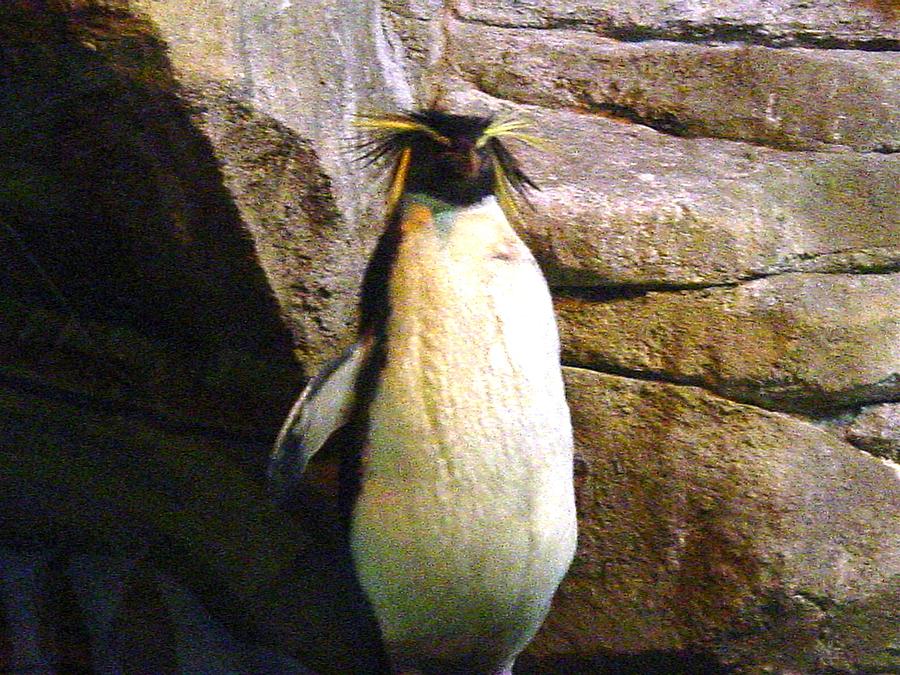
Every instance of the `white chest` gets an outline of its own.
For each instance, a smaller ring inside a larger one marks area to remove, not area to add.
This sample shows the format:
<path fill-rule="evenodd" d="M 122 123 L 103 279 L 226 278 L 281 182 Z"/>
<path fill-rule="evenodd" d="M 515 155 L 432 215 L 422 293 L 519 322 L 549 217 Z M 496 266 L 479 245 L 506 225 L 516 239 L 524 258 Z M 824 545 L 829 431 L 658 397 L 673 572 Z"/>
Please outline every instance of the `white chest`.
<path fill-rule="evenodd" d="M 420 638 L 432 642 L 440 634 L 447 649 L 456 641 L 471 642 L 474 633 L 489 633 L 511 650 L 521 648 L 541 623 L 551 596 L 572 559 L 575 537 L 571 431 L 558 360 L 558 340 L 549 292 L 536 263 L 494 203 L 438 217 L 434 223 L 405 232 L 391 278 L 390 297 L 392 311 L 387 330 L 387 360 L 370 412 L 370 444 L 362 490 L 354 514 L 352 542 L 359 577 L 375 608 L 388 642 Z"/>

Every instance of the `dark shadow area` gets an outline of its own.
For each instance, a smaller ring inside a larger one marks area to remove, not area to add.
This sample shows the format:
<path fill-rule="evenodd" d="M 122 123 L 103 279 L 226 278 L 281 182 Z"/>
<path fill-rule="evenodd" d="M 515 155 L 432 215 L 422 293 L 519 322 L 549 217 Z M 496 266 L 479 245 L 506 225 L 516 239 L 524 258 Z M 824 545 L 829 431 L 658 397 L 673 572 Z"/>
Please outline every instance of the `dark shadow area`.
<path fill-rule="evenodd" d="M 577 657 L 561 657 L 545 659 L 536 659 L 526 656 L 520 657 L 515 675 L 549 675 L 554 674 L 577 675 L 729 675 L 733 670 L 721 665 L 711 656 L 693 653 L 672 651 L 673 652 L 650 652 L 628 655 L 616 654 L 611 652 L 598 655 L 592 658 Z"/>
<path fill-rule="evenodd" d="M 20 342 L 6 358 L 30 370 L 81 374 L 85 391 L 102 395 L 118 386 L 120 398 L 164 409 L 167 395 L 181 401 L 201 401 L 214 386 L 218 401 L 203 401 L 203 417 L 246 428 L 273 428 L 288 402 L 287 373 L 295 388 L 301 372 L 292 355 L 292 336 L 279 317 L 279 310 L 214 153 L 178 92 L 163 46 L 146 22 L 125 13 L 96 9 L 56 13 L 42 3 L 11 3 L 0 8 L 0 292 L 12 330 L 0 331 L 0 338 L 20 338 L 15 324 L 31 317 L 27 330 L 40 333 L 43 319 L 52 348 L 31 339 L 32 353 Z M 248 396 L 239 379 L 259 363 L 276 379 L 257 378 L 258 396 Z M 261 404 L 274 402 L 274 412 Z"/>
<path fill-rule="evenodd" d="M 273 506 L 261 482 L 265 453 L 302 380 L 302 370 L 293 353 L 295 339 L 283 318 L 226 178 L 229 167 L 198 125 L 206 110 L 194 109 L 174 78 L 164 45 L 146 20 L 104 4 L 10 0 L 0 3 L 0 476 L 0 546 L 68 555 L 83 552 L 145 557 L 151 565 L 188 585 L 234 634 L 300 656 L 327 672 L 365 672 L 378 664 L 377 634 L 345 559 L 316 545 L 306 526 Z M 298 198 L 313 228 L 333 218 L 334 206 L 322 183 L 313 151 L 290 132 L 223 95 L 208 104 L 250 148 L 260 138 L 276 137 L 279 151 L 312 186 Z M 76 631 L 78 607 L 60 589 L 53 614 L 72 624 L 58 650 L 69 664 L 83 664 L 85 636 Z M 245 171 L 254 171 L 239 190 L 263 202 L 266 187 L 282 178 L 265 157 Z M 0 611 L 0 672 L 11 649 Z M 153 621 L 135 639 L 148 637 Z"/>

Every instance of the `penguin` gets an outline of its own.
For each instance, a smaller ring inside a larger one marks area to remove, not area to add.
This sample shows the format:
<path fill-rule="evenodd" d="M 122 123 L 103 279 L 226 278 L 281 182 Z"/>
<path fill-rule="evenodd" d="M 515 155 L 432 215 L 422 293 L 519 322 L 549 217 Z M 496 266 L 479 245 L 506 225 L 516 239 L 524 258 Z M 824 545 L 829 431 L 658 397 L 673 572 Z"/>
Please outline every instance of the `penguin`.
<path fill-rule="evenodd" d="M 572 429 L 561 375 L 558 334 L 548 286 L 532 254 L 511 227 L 507 214 L 516 209 L 516 197 L 535 187 L 503 142 L 510 139 L 538 145 L 521 120 L 452 114 L 430 109 L 359 118 L 358 125 L 368 136 L 361 146 L 364 159 L 391 165 L 386 226 L 368 266 L 362 286 L 358 340 L 310 381 L 283 424 L 268 465 L 270 481 L 281 496 L 295 490 L 309 459 L 339 431 L 350 468 L 342 473 L 349 502 L 345 512 L 354 571 L 377 619 L 393 672 L 510 675 L 515 661 L 543 623 L 554 594 L 573 558 L 576 540 Z"/>

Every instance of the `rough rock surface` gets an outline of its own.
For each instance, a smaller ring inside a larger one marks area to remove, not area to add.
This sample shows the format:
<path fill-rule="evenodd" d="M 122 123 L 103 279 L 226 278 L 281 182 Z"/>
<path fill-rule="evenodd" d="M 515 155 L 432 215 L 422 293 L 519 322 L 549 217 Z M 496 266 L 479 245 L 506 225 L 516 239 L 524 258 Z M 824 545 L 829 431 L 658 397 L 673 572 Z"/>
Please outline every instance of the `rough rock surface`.
<path fill-rule="evenodd" d="M 820 672 L 888 660 L 899 636 L 895 620 L 900 583 L 900 533 L 895 518 L 900 495 L 896 471 L 805 421 L 719 398 L 697 388 L 624 378 L 568 367 L 566 377 L 578 442 L 579 508 L 582 518 L 578 556 L 538 648 L 591 652 L 600 646 L 619 651 L 706 649 L 745 672 Z M 861 612 L 868 612 L 859 626 L 842 625 Z"/>
<path fill-rule="evenodd" d="M 618 2 L 614 0 L 560 0 L 550 3 L 533 0 L 489 0 L 483 3 L 461 0 L 454 4 L 460 17 L 480 24 L 544 29 L 575 26 L 598 31 L 623 42 L 660 38 L 702 42 L 734 41 L 773 46 L 808 44 L 827 48 L 852 47 L 889 50 L 896 47 L 900 32 L 891 20 L 898 11 L 887 3 L 871 3 L 842 0 L 827 0 L 813 4 L 800 0 L 772 0 L 762 3 L 739 0 L 701 0 L 690 3 L 662 3 L 645 0 Z"/>
<path fill-rule="evenodd" d="M 0 340 L 0 382 L 6 390 L 2 457 L 23 492 L 34 467 L 44 494 L 77 495 L 37 511 L 3 509 L 11 530 L 52 541 L 66 522 L 89 544 L 128 545 L 160 527 L 176 539 L 201 530 L 206 511 L 184 511 L 183 531 L 165 517 L 168 503 L 191 503 L 189 475 L 195 466 L 207 494 L 221 490 L 250 505 L 258 497 L 262 456 L 300 383 L 350 338 L 361 271 L 379 230 L 381 182 L 353 162 L 354 113 L 431 102 L 462 111 L 509 111 L 529 117 L 555 150 L 514 149 L 541 188 L 520 227 L 556 290 L 579 453 L 578 475 L 582 530 L 579 557 L 553 613 L 522 665 L 529 672 L 712 672 L 729 665 L 745 672 L 895 672 L 900 666 L 900 597 L 898 459 L 900 209 L 899 205 L 900 11 L 888 0 L 650 2 L 646 0 L 284 0 L 9 0 L 0 8 Z M 203 563 L 239 586 L 243 577 L 229 556 L 245 531 L 262 559 L 270 530 L 273 562 L 297 555 L 296 527 L 254 509 L 227 534 L 210 528 Z M 111 462 L 135 476 L 149 448 L 161 448 L 156 473 L 186 490 L 151 502 L 141 485 L 120 480 L 117 491 L 95 489 Z M 264 617 L 286 592 L 309 583 L 259 568 L 256 583 L 269 589 L 253 613 Z M 59 457 L 79 470 L 67 475 L 39 455 L 68 435 L 81 441 Z M 122 516 L 93 531 L 88 515 L 143 513 L 140 527 Z M 278 631 L 293 652 L 303 647 L 285 618 Z"/>
<path fill-rule="evenodd" d="M 864 408 L 861 412 L 847 429 L 847 439 L 856 446 L 864 450 L 896 462 L 900 462 L 900 404 L 894 403 L 887 403 Z"/>
<path fill-rule="evenodd" d="M 158 2 L 139 0 L 127 6 L 148 18 L 165 41 L 168 56 L 184 93 L 203 113 L 197 123 L 215 146 L 223 165 L 224 180 L 249 227 L 259 259 L 301 349 L 300 358 L 314 368 L 346 333 L 353 316 L 358 278 L 376 236 L 380 183 L 363 186 L 373 178 L 361 181 L 359 166 L 354 163 L 352 117 L 362 111 L 411 105 L 413 95 L 382 32 L 372 28 L 380 25 L 381 5 L 370 0 L 352 5 L 331 0 L 274 3 L 258 1 L 226 3 Z M 274 138 L 259 139 L 251 132 L 257 125 L 279 127 L 299 139 L 315 157 L 315 167 L 298 164 L 296 154 Z M 323 194 L 333 202 L 317 212 L 318 222 L 310 229 L 302 219 L 310 199 Z M 264 175 L 269 172 L 293 174 L 291 178 Z M 238 105 L 239 115 L 229 108 Z"/>
<path fill-rule="evenodd" d="M 730 398 L 749 401 L 768 408 L 801 411 L 814 416 L 872 401 L 900 398 L 900 274 L 868 275 L 789 273 L 731 286 L 694 290 L 645 292 L 604 299 L 603 292 L 556 299 L 566 363 L 623 373 L 637 373 L 683 383 L 704 386 Z"/>
<path fill-rule="evenodd" d="M 525 215 L 525 235 L 554 284 L 574 286 L 623 285 L 681 287 L 716 285 L 789 271 L 876 272 L 900 269 L 900 203 L 894 198 L 900 167 L 895 156 L 866 153 L 789 152 L 709 139 L 679 139 L 646 127 L 568 111 L 512 105 L 455 82 L 443 98 L 455 109 L 514 111 L 530 118 L 556 150 L 543 153 L 523 147 L 519 154 L 542 189 L 533 199 L 537 210 Z"/>
<path fill-rule="evenodd" d="M 461 22 L 451 24 L 449 51 L 464 77 L 486 92 L 510 100 L 625 119 L 681 137 L 715 137 L 775 147 L 812 150 L 843 146 L 862 151 L 895 151 L 900 145 L 900 120 L 897 103 L 900 98 L 900 79 L 893 56 L 884 53 L 805 49 L 779 49 L 742 45 L 714 46 L 658 41 L 625 44 L 587 31 L 503 29 Z M 723 95 L 728 97 L 728 106 L 722 106 Z"/>

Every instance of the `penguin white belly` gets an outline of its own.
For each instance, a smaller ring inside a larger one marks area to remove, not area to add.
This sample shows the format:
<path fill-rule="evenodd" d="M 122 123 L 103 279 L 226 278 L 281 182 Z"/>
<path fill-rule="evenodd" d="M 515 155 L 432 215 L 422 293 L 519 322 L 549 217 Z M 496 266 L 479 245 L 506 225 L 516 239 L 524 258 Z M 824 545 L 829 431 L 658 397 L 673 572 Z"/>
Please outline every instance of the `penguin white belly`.
<path fill-rule="evenodd" d="M 508 666 L 537 630 L 574 552 L 576 530 L 572 472 L 572 435 L 559 364 L 558 338 L 548 288 L 531 254 L 515 234 L 492 197 L 474 207 L 445 211 L 431 219 L 424 206 L 411 205 L 390 283 L 391 314 L 387 326 L 387 357 L 369 413 L 369 435 L 362 487 L 353 514 L 352 547 L 357 572 L 392 652 L 431 658 Z"/>

